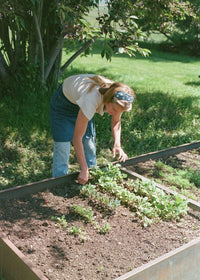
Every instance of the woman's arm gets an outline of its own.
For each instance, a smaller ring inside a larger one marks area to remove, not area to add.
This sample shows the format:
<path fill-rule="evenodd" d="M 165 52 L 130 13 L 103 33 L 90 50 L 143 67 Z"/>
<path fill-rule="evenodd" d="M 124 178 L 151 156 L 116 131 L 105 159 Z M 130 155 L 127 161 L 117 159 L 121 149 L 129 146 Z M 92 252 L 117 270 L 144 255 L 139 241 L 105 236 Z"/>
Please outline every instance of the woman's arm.
<path fill-rule="evenodd" d="M 78 177 L 78 180 L 80 184 L 84 184 L 88 181 L 88 177 L 89 175 L 87 163 L 85 157 L 84 150 L 83 146 L 82 139 L 85 133 L 87 128 L 88 122 L 89 121 L 83 113 L 81 109 L 80 109 L 78 114 L 75 126 L 74 134 L 73 139 L 73 143 L 76 155 L 80 165 L 81 169 L 80 173 Z"/>
<path fill-rule="evenodd" d="M 113 115 L 112 117 L 111 124 L 112 132 L 114 140 L 113 151 L 113 157 L 117 156 L 115 155 L 118 154 L 119 154 L 118 160 L 121 161 L 125 161 L 128 157 L 126 153 L 125 153 L 121 147 L 121 114 L 117 115 Z"/>

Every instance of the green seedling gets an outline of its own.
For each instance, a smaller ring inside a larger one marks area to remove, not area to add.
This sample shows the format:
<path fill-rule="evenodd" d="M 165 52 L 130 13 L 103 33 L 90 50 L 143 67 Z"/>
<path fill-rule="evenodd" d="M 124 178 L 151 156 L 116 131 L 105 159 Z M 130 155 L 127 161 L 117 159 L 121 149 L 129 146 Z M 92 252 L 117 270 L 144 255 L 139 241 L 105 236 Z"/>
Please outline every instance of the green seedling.
<path fill-rule="evenodd" d="M 57 222 L 56 226 L 59 227 L 66 228 L 68 225 L 67 221 L 66 223 L 65 215 L 60 216 L 62 217 L 52 216 L 51 219 L 52 221 L 56 221 Z"/>
<path fill-rule="evenodd" d="M 94 219 L 93 214 L 94 216 L 94 214 L 91 208 L 89 207 L 84 208 L 84 207 L 78 205 L 74 205 L 72 206 L 76 214 L 81 215 L 79 216 L 83 217 L 86 222 L 90 222 L 92 223 Z"/>
<path fill-rule="evenodd" d="M 91 184 L 90 184 L 83 186 L 81 190 L 81 194 L 90 198 L 93 202 L 95 205 L 95 203 L 100 205 L 103 208 L 107 208 L 107 209 L 112 211 L 116 209 L 120 204 L 120 200 L 115 198 L 110 198 L 107 194 L 103 194 L 99 192 L 96 190 L 96 186 Z"/>
<path fill-rule="evenodd" d="M 145 181 L 136 181 L 130 180 L 126 181 L 126 188 L 122 183 L 122 179 L 124 177 L 120 170 L 119 166 L 115 166 L 114 169 L 111 164 L 109 166 L 104 168 L 104 171 L 97 167 L 92 171 L 93 177 L 98 179 L 96 185 L 99 189 L 114 196 L 121 201 L 121 203 L 133 210 L 141 220 L 143 224 L 143 226 L 147 226 L 151 224 L 156 221 L 165 220 L 179 219 L 187 213 L 188 208 L 187 204 L 187 200 L 185 200 L 179 195 L 173 196 L 165 194 L 163 191 L 156 187 L 153 182 Z M 114 178 L 115 174 L 117 174 L 117 179 Z M 95 172 L 97 172 L 97 177 L 95 173 Z M 120 182 L 120 185 L 117 183 Z"/>
<path fill-rule="evenodd" d="M 108 222 L 106 222 L 102 227 L 98 224 L 96 224 L 96 227 L 99 233 L 101 234 L 105 234 L 111 230 L 112 228 Z"/>
<path fill-rule="evenodd" d="M 79 237 L 82 242 L 83 242 L 87 239 L 86 235 L 87 235 L 86 231 L 83 231 L 82 228 L 78 227 L 75 225 L 71 227 L 68 229 L 68 232 L 76 237 Z"/>

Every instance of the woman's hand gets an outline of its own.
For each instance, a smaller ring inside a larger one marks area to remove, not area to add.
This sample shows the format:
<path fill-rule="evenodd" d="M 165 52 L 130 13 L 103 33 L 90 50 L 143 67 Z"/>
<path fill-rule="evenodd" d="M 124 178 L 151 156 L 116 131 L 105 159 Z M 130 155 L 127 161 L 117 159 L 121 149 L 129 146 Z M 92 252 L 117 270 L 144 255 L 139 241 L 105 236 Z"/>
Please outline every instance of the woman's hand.
<path fill-rule="evenodd" d="M 78 179 L 79 184 L 83 185 L 86 184 L 89 178 L 89 173 L 88 169 L 86 170 L 81 170 L 79 174 Z"/>
<path fill-rule="evenodd" d="M 114 140 L 113 153 L 113 155 L 114 159 L 117 154 L 119 155 L 118 158 L 119 161 L 122 162 L 126 161 L 128 158 L 127 154 L 125 153 L 121 147 L 121 140 L 120 142 L 121 134 L 121 112 L 119 112 L 119 114 L 112 115 L 112 123 L 111 121 L 112 132 Z"/>
<path fill-rule="evenodd" d="M 85 157 L 84 150 L 83 146 L 82 139 L 84 135 L 88 124 L 88 120 L 83 113 L 81 109 L 80 108 L 77 118 L 74 133 L 73 142 L 76 155 L 78 160 L 80 164 L 81 169 L 80 173 L 78 177 L 78 183 L 82 184 L 83 185 L 88 181 L 89 173 L 87 163 Z"/>
<path fill-rule="evenodd" d="M 113 157 L 114 159 L 117 154 L 120 156 L 118 156 L 118 160 L 121 162 L 125 162 L 128 158 L 127 154 L 126 154 L 120 146 L 114 146 L 113 149 Z"/>

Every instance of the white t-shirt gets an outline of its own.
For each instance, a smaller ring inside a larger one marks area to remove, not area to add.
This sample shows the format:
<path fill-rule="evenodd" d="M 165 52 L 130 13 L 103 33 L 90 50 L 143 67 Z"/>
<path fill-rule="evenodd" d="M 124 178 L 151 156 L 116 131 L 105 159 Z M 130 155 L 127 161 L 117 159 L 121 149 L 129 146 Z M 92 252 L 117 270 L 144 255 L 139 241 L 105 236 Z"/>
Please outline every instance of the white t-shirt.
<path fill-rule="evenodd" d="M 95 85 L 93 89 L 89 92 L 88 91 L 91 85 L 90 79 L 87 78 L 95 76 L 94 74 L 80 74 L 82 75 L 77 75 L 71 76 L 65 79 L 63 83 L 63 93 L 70 102 L 78 105 L 81 109 L 88 120 L 92 119 L 95 113 L 99 113 L 100 115 L 104 115 L 104 110 L 103 97 L 100 93 L 98 89 L 99 89 L 99 85 Z M 106 82 L 111 82 L 111 81 L 101 76 L 102 79 Z"/>

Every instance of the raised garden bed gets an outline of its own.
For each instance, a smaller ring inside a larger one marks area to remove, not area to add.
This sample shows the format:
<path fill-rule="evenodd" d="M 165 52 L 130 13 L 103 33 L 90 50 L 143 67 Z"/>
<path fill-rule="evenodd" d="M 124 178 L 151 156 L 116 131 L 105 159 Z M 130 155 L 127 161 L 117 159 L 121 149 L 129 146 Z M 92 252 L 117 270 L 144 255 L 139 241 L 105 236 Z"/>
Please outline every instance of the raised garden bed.
<path fill-rule="evenodd" d="M 23 274 L 18 279 L 15 272 L 15 280 L 31 279 L 75 279 L 121 279 L 159 279 L 155 275 L 168 272 L 181 277 L 176 279 L 189 279 L 189 275 L 195 280 L 199 274 L 199 243 L 200 230 L 199 223 L 199 204 L 191 202 L 194 207 L 188 209 L 188 213 L 182 218 L 170 221 L 164 218 L 158 223 L 158 216 L 152 225 L 146 227 L 140 211 L 127 203 L 122 203 L 119 207 L 113 193 L 101 189 L 101 198 L 98 203 L 96 193 L 92 198 L 80 190 L 80 186 L 72 181 L 77 174 L 55 179 L 49 179 L 49 189 L 45 190 L 48 185 L 48 181 L 31 184 L 0 193 L 0 226 L 7 238 L 1 238 L 0 247 L 0 267 L 7 256 L 2 254 L 2 247 L 6 253 L 5 245 L 14 244 L 15 252 L 21 254 L 22 259 L 26 256 L 28 267 L 30 263 L 36 268 L 34 278 L 29 277 L 23 278 Z M 105 193 L 110 200 L 109 207 L 101 204 L 106 200 Z M 77 206 L 81 206 L 88 210 L 85 217 L 81 211 Z M 134 192 L 132 187 L 128 186 L 126 179 L 124 185 L 129 192 Z M 27 194 L 21 198 L 13 198 L 23 191 Z M 30 188 L 32 189 L 31 193 L 38 189 L 35 194 L 28 194 Z M 3 270 L 5 277 L 9 272 L 4 270 L 5 260 Z M 150 278 L 150 271 L 153 271 L 154 278 Z M 12 280 L 10 273 L 7 279 Z M 16 261 L 11 261 L 10 266 Z M 39 191 L 39 184 L 42 191 Z M 185 263 L 183 268 L 183 258 Z"/>

